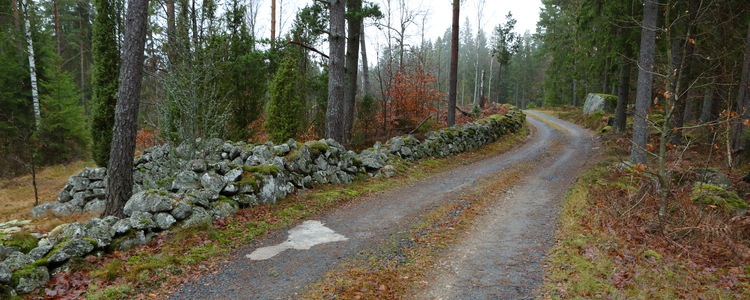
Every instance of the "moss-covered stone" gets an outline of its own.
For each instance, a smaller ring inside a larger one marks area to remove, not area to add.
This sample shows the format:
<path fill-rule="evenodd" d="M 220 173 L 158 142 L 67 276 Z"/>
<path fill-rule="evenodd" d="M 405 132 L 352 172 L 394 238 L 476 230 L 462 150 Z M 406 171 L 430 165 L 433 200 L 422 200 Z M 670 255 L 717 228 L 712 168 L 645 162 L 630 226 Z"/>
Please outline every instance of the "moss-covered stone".
<path fill-rule="evenodd" d="M 320 155 L 325 153 L 326 151 L 330 150 L 330 148 L 327 144 L 317 141 L 311 141 L 304 144 L 308 149 L 312 158 L 316 158 Z"/>
<path fill-rule="evenodd" d="M 248 173 L 255 174 L 270 175 L 277 176 L 279 171 L 278 167 L 274 165 L 266 165 L 262 166 L 243 166 L 243 171 Z"/>
<path fill-rule="evenodd" d="M 740 209 L 747 209 L 748 205 L 734 193 L 718 186 L 706 183 L 696 182 L 693 190 L 691 194 L 691 200 L 698 203 L 709 205 L 715 205 L 721 207 L 726 207 Z"/>
<path fill-rule="evenodd" d="M 38 246 L 38 240 L 34 236 L 27 232 L 20 232 L 14 234 L 8 238 L 8 240 L 4 242 L 5 246 L 12 247 L 19 247 L 24 254 L 28 254 L 32 250 Z"/>

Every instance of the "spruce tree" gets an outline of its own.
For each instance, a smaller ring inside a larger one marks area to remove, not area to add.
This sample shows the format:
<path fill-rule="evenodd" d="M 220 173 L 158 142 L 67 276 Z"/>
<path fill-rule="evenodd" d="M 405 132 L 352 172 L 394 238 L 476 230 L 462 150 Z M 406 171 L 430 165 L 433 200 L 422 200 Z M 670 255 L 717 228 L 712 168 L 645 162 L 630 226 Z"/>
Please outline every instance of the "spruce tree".
<path fill-rule="evenodd" d="M 117 100 L 118 82 L 120 59 L 119 50 L 117 46 L 117 24 L 115 20 L 115 8 L 111 0 L 95 0 L 94 5 L 98 13 L 93 26 L 93 56 L 94 60 L 93 83 L 94 94 L 93 99 L 91 132 L 92 140 L 91 152 L 94 160 L 99 166 L 106 167 L 109 161 L 115 110 Z"/>
<path fill-rule="evenodd" d="M 269 135 L 269 139 L 275 143 L 282 143 L 291 138 L 297 137 L 304 131 L 305 113 L 305 104 L 298 90 L 302 79 L 296 69 L 297 61 L 291 57 L 287 57 L 282 63 L 270 85 L 270 101 L 268 104 L 266 121 L 263 127 Z"/>

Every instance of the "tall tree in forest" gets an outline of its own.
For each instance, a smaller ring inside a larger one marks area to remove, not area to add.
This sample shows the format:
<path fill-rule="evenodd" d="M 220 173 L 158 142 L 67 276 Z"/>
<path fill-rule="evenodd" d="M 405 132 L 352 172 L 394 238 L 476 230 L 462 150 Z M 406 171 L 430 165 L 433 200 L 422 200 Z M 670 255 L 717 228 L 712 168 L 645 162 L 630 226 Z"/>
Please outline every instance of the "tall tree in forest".
<path fill-rule="evenodd" d="M 326 138 L 330 138 L 340 143 L 345 143 L 345 135 L 344 120 L 345 116 L 344 105 L 344 101 L 345 91 L 344 90 L 345 64 L 344 60 L 346 39 L 345 38 L 345 0 L 330 0 L 330 7 L 329 56 L 329 73 L 328 100 L 326 116 Z"/>
<path fill-rule="evenodd" d="M 106 205 L 102 216 L 116 216 L 124 219 L 123 207 L 132 194 L 133 178 L 133 162 L 138 122 L 138 112 L 139 108 L 147 24 L 148 18 L 148 0 L 130 0 L 126 18 L 127 25 L 122 56 L 122 67 L 120 71 L 120 86 L 118 90 L 118 102 L 116 108 L 112 144 L 108 172 L 109 178 L 118 179 L 108 181 L 106 193 Z"/>
<path fill-rule="evenodd" d="M 41 125 L 41 119 L 38 88 L 37 81 L 37 74 L 35 62 L 35 58 L 30 21 L 30 8 L 28 0 L 24 0 L 23 3 L 25 19 L 26 39 L 28 50 L 29 72 L 30 72 L 31 84 L 32 97 L 37 133 L 40 129 Z"/>
<path fill-rule="evenodd" d="M 648 122 L 646 118 L 649 112 L 651 103 L 654 65 L 656 47 L 655 42 L 656 28 L 658 16 L 658 3 L 654 0 L 645 0 L 643 15 L 641 40 L 640 47 L 640 57 L 638 67 L 639 71 L 633 130 L 630 159 L 632 163 L 646 164 L 647 160 L 647 152 Z"/>
<path fill-rule="evenodd" d="M 93 26 L 93 58 L 94 62 L 93 79 L 92 119 L 91 130 L 92 142 L 91 149 L 93 158 L 97 165 L 104 167 L 108 166 L 112 139 L 112 131 L 114 126 L 115 108 L 117 102 L 118 78 L 120 67 L 120 57 L 117 38 L 117 26 L 115 14 L 115 7 L 111 0 L 94 0 L 94 4 L 97 14 Z"/>
<path fill-rule="evenodd" d="M 448 103 L 447 122 L 447 126 L 451 126 L 455 125 L 455 115 L 457 92 L 458 59 L 459 45 L 459 31 L 460 9 L 460 0 L 453 0 L 453 14 L 451 42 L 451 52 L 450 71 L 449 84 Z"/>
<path fill-rule="evenodd" d="M 344 114 L 344 139 L 347 143 L 351 140 L 354 118 L 355 102 L 358 86 L 358 78 L 359 48 L 361 40 L 360 34 L 364 31 L 363 20 L 367 17 L 374 17 L 379 18 L 382 14 L 377 6 L 368 3 L 364 8 L 361 0 L 347 0 L 347 15 L 348 30 L 345 70 L 346 82 L 345 87 Z"/>
<path fill-rule="evenodd" d="M 269 133 L 270 140 L 278 144 L 285 142 L 291 138 L 297 138 L 304 131 L 305 115 L 305 104 L 299 92 L 301 79 L 298 70 L 294 70 L 297 62 L 290 56 L 283 61 L 269 87 L 270 97 L 270 102 L 268 103 L 267 116 L 264 126 L 265 130 Z"/>
<path fill-rule="evenodd" d="M 519 43 L 518 45 L 519 36 L 513 31 L 517 21 L 513 17 L 510 11 L 506 17 L 506 22 L 502 25 L 498 24 L 494 29 L 493 38 L 494 44 L 492 49 L 492 53 L 499 65 L 498 68 L 498 74 L 502 74 L 503 66 L 507 66 L 513 55 L 518 51 Z"/>
<path fill-rule="evenodd" d="M 737 110 L 741 117 L 734 125 L 732 139 L 732 148 L 736 152 L 745 151 L 747 140 L 743 135 L 748 127 L 748 124 L 746 120 L 750 120 L 750 25 L 749 25 L 747 34 L 743 64 L 742 69 L 742 75 L 739 88 L 738 99 L 738 110 Z"/>
<path fill-rule="evenodd" d="M 372 95 L 372 93 L 369 72 L 369 67 L 367 58 L 366 45 L 364 26 L 362 26 L 360 33 L 360 47 L 361 51 L 362 59 L 363 94 L 366 95 Z"/>

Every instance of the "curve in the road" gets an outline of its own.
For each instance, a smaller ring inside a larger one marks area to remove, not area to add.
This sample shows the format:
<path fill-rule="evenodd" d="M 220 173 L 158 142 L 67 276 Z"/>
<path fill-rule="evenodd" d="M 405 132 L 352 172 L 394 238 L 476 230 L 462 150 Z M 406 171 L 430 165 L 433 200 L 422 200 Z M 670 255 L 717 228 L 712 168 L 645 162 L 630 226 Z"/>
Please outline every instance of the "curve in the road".
<path fill-rule="evenodd" d="M 316 245 L 308 250 L 287 250 L 265 260 L 252 260 L 246 257 L 255 250 L 267 246 L 281 244 L 288 238 L 285 232 L 273 233 L 237 251 L 216 273 L 186 284 L 169 299 L 295 299 L 305 285 L 315 281 L 343 259 L 354 257 L 360 250 L 373 248 L 406 223 L 434 207 L 457 200 L 463 189 L 516 164 L 533 161 L 541 161 L 555 170 L 565 170 L 562 175 L 558 172 L 551 173 L 541 170 L 532 177 L 559 176 L 566 180 L 550 181 L 540 179 L 528 181 L 536 185 L 523 189 L 528 191 L 539 190 L 538 194 L 527 195 L 552 194 L 559 195 L 567 189 L 562 187 L 570 182 L 581 165 L 575 159 L 584 159 L 588 150 L 588 140 L 584 131 L 571 124 L 529 112 L 533 116 L 555 124 L 565 132 L 554 129 L 546 123 L 530 118 L 526 119 L 535 128 L 527 143 L 508 152 L 442 173 L 381 195 L 373 195 L 365 199 L 321 215 L 317 219 L 338 234 L 345 236 L 349 240 Z M 555 206 L 538 212 L 546 214 L 549 223 L 541 226 L 553 227 L 557 203 L 547 202 L 533 205 L 532 211 L 518 211 L 519 214 L 536 213 L 537 206 Z M 520 241 L 508 240 L 509 235 L 495 242 L 497 246 L 512 248 L 525 245 L 509 245 Z M 564 151 L 550 155 L 548 148 L 554 143 L 563 143 Z M 556 183 L 560 188 L 556 190 L 548 190 L 547 183 Z M 534 228 L 538 224 L 519 224 L 518 228 Z M 501 258 L 497 263 L 502 266 L 504 262 Z M 525 209 L 520 204 L 513 207 Z M 463 290 L 474 294 L 474 290 Z M 491 297 L 477 299 L 496 299 Z"/>

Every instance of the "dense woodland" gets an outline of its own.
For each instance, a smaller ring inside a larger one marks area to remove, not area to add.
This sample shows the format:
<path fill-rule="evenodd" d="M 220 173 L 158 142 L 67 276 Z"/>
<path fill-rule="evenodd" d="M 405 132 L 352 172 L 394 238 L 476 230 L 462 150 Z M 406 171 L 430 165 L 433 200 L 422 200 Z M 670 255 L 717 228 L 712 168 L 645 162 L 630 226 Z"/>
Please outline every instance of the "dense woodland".
<path fill-rule="evenodd" d="M 161 143 L 192 146 L 213 137 L 254 142 L 331 138 L 358 148 L 393 134 L 416 133 L 452 124 L 449 112 L 452 26 L 447 28 L 444 35 L 433 40 L 424 37 L 427 10 L 405 0 L 357 1 L 314 1 L 295 11 L 281 9 L 289 23 L 283 30 L 273 15 L 270 39 L 264 37 L 258 16 L 261 5 L 276 5 L 276 1 L 244 0 L 165 0 L 148 2 L 144 36 L 136 36 L 145 46 L 138 104 L 138 145 Z M 745 1 L 578 1 L 544 0 L 536 32 L 516 33 L 513 14 L 490 20 L 482 13 L 487 1 L 455 1 L 460 9 L 472 6 L 477 15 L 460 15 L 455 93 L 460 115 L 475 116 L 487 102 L 510 103 L 521 107 L 581 105 L 588 92 L 619 96 L 615 129 L 626 130 L 625 114 L 635 114 L 632 161 L 645 164 L 645 133 L 651 115 L 661 115 L 667 146 L 681 144 L 681 128 L 687 123 L 731 127 L 730 159 L 743 151 L 750 99 L 748 65 L 750 10 Z M 91 157 L 99 166 L 108 166 L 118 92 L 122 92 L 124 59 L 129 58 L 126 50 L 128 25 L 127 1 L 95 0 L 24 1 L 8 0 L 0 5 L 0 159 L 5 177 L 16 175 L 28 168 Z M 375 53 L 368 53 L 366 32 L 380 35 Z M 491 33 L 480 29 L 494 21 Z"/>

